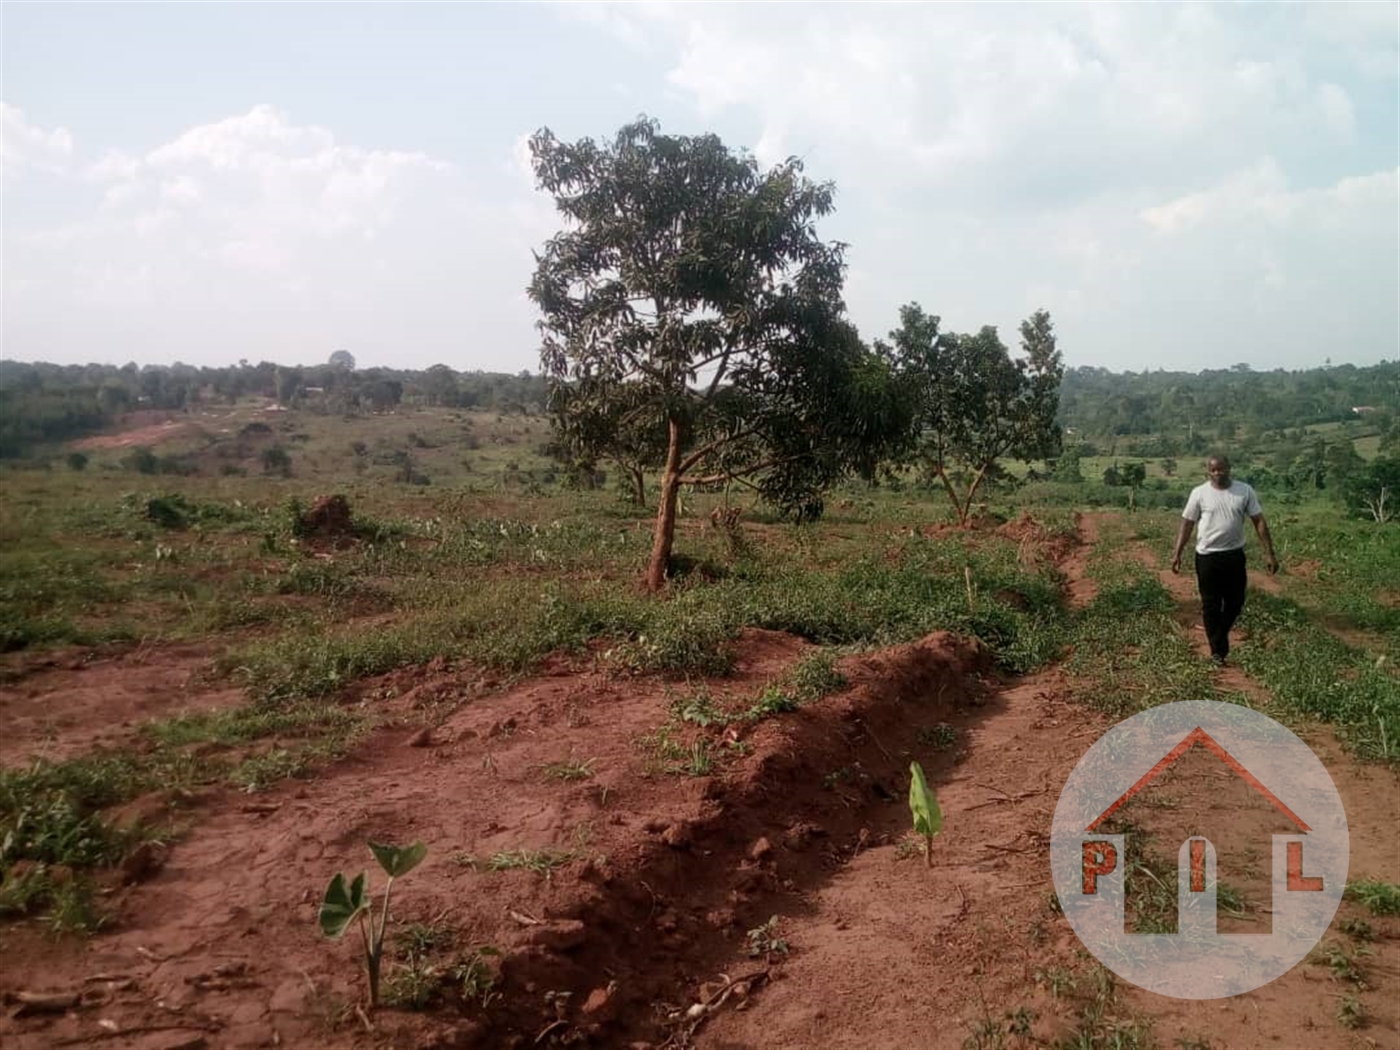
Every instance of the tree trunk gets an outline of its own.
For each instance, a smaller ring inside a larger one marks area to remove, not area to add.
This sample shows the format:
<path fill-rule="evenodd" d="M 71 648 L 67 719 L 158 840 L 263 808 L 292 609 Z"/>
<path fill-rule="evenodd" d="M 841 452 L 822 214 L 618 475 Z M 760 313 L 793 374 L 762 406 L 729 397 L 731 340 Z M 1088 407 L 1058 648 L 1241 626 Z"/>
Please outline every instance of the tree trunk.
<path fill-rule="evenodd" d="M 966 517 L 964 509 L 946 473 L 944 467 L 940 464 L 937 468 L 937 476 L 942 483 L 957 516 L 959 527 L 966 526 Z"/>
<path fill-rule="evenodd" d="M 661 482 L 661 494 L 654 535 L 654 540 L 645 580 L 647 590 L 652 593 L 658 593 L 664 585 L 673 543 L 676 514 L 677 497 L 679 490 L 681 454 L 681 434 L 679 421 L 673 418 L 669 422 L 669 437 L 667 457 Z"/>
<path fill-rule="evenodd" d="M 646 501 L 645 484 L 645 476 L 642 468 L 637 467 L 630 468 L 631 481 L 633 488 L 633 497 L 636 504 L 640 506 L 644 505 Z"/>
<path fill-rule="evenodd" d="M 971 509 L 975 495 L 983 480 L 990 463 L 983 465 L 979 468 L 970 485 L 965 500 L 959 510 L 959 523 L 961 527 L 966 527 L 970 517 Z"/>

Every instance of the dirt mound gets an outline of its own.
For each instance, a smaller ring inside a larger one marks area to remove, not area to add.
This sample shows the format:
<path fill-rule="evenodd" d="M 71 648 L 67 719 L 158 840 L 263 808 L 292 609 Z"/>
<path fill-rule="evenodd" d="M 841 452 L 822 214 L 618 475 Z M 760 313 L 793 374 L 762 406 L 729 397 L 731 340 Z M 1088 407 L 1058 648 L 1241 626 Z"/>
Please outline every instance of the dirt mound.
<path fill-rule="evenodd" d="M 613 1046 L 666 1037 L 656 1007 L 727 965 L 779 904 L 826 879 L 871 841 L 872 813 L 903 809 L 912 736 L 922 722 L 959 719 L 986 658 L 973 643 L 940 633 L 909 646 L 845 661 L 846 690 L 776 719 L 701 726 L 675 718 L 675 692 L 663 683 L 565 672 L 467 703 L 426 733 L 414 727 L 383 730 L 354 757 L 318 780 L 284 785 L 253 804 L 232 793 L 200 814 L 190 838 L 175 844 L 148 882 L 111 890 L 120 915 L 111 932 L 67 952 L 43 944 L 40 930 L 17 929 L 8 940 L 28 965 L 0 979 L 0 991 L 64 989 L 99 971 L 126 975 L 99 1010 L 0 1020 L 0 1038 L 49 1043 L 112 1031 L 146 1032 L 178 1015 L 211 1046 L 383 1044 L 455 1047 L 529 1045 L 549 1024 L 575 1044 Z M 369 839 L 428 843 L 429 859 L 395 888 L 395 921 L 444 925 L 457 953 L 488 944 L 500 948 L 501 999 L 485 1011 L 453 991 L 430 1013 L 382 1010 L 369 1037 L 349 1006 L 359 995 L 355 939 L 329 945 L 317 934 L 315 918 L 325 883 L 336 870 L 374 870 L 364 843 Z M 709 684 L 716 703 L 751 696 L 805 646 L 761 631 L 743 640 L 738 677 Z M 955 759 L 924 759 L 935 783 Z M 550 775 L 564 762 L 572 762 L 578 778 Z M 458 675 L 444 668 L 436 685 Z"/>
<path fill-rule="evenodd" d="M 1060 563 L 1080 544 L 1075 536 L 1063 533 L 1052 532 L 1028 512 L 1023 512 L 1021 517 L 997 526 L 994 531 L 1000 536 L 1018 543 L 1022 560 L 1034 558 L 1046 563 Z"/>
<path fill-rule="evenodd" d="M 299 524 L 304 536 L 329 539 L 344 538 L 352 535 L 354 528 L 349 502 L 344 495 L 318 496 L 310 508 L 300 515 Z"/>

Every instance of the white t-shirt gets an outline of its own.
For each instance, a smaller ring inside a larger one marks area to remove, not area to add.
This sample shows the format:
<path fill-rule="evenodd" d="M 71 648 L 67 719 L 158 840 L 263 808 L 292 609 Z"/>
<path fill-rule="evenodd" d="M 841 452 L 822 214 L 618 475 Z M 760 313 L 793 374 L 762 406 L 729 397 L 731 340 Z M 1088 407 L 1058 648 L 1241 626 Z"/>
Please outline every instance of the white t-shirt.
<path fill-rule="evenodd" d="M 1233 480 L 1227 489 L 1218 489 L 1209 481 L 1192 489 L 1182 516 L 1189 521 L 1198 522 L 1196 551 L 1201 554 L 1216 553 L 1244 548 L 1244 521 L 1260 514 L 1262 510 L 1256 492 L 1247 484 Z"/>

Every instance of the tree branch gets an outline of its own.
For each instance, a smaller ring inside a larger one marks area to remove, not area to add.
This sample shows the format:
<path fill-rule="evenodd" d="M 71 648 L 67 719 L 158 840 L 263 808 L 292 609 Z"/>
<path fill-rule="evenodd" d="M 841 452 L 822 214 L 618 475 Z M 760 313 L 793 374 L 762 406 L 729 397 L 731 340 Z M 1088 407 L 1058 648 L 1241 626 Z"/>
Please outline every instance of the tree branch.
<path fill-rule="evenodd" d="M 698 449 L 689 456 L 682 460 L 679 470 L 683 474 L 688 470 L 692 468 L 702 459 L 726 444 L 750 436 L 756 432 L 755 427 L 735 433 L 723 436 Z"/>

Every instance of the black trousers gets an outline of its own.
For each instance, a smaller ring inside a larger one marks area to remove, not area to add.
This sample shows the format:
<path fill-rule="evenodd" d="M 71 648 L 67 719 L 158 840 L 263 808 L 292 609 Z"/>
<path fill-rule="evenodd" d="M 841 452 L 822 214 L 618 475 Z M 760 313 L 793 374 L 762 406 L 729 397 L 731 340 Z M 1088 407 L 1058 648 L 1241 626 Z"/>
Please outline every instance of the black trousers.
<path fill-rule="evenodd" d="M 1201 596 L 1204 626 L 1213 656 L 1224 657 L 1229 653 L 1229 633 L 1245 604 L 1247 576 L 1244 549 L 1196 555 L 1196 568 L 1199 592 Z"/>

